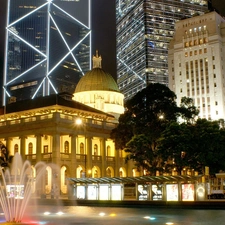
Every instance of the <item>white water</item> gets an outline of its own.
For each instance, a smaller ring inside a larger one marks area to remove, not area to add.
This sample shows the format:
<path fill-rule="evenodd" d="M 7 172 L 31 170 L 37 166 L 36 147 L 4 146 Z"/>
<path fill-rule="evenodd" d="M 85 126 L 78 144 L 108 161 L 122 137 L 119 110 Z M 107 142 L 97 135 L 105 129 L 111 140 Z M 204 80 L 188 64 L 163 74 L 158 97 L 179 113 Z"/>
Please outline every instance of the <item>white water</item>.
<path fill-rule="evenodd" d="M 23 162 L 21 156 L 17 153 L 16 153 L 10 166 L 10 168 L 5 171 L 0 167 L 1 179 L 0 186 L 1 184 L 0 191 L 0 203 L 7 222 L 12 222 L 17 223 L 21 222 L 23 217 L 26 210 L 27 205 L 30 199 L 32 192 L 42 176 L 46 170 L 46 165 L 42 162 L 37 163 L 32 169 L 32 167 L 29 161 Z"/>

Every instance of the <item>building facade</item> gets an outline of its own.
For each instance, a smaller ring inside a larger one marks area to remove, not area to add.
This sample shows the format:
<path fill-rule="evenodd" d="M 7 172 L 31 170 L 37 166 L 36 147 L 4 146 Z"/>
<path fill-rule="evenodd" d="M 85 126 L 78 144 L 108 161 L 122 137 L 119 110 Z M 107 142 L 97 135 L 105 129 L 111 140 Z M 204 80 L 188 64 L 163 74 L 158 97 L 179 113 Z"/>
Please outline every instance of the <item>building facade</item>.
<path fill-rule="evenodd" d="M 67 98 L 69 95 L 51 95 L 44 97 L 36 98 L 33 100 L 26 100 L 9 104 L 5 108 L 1 113 L 0 118 L 0 142 L 7 147 L 11 156 L 18 152 L 22 156 L 23 160 L 29 160 L 32 166 L 41 161 L 48 164 L 57 166 L 57 171 L 51 166 L 48 167 L 44 181 L 38 193 L 50 194 L 53 188 L 53 184 L 59 188 L 61 194 L 67 194 L 67 178 L 96 177 L 114 177 L 137 176 L 131 163 L 125 164 L 125 153 L 115 149 L 115 143 L 110 137 L 111 130 L 116 126 L 115 119 L 112 115 L 108 114 Z"/>
<path fill-rule="evenodd" d="M 174 34 L 174 28 L 175 22 L 185 17 L 188 18 L 195 14 L 201 14 L 207 10 L 207 0 L 150 0 L 152 1 L 146 0 L 116 0 L 116 12 L 117 34 L 117 82 L 120 90 L 125 96 L 125 100 L 128 99 L 144 88 L 145 88 L 148 83 L 157 82 L 168 85 L 168 45 Z"/>
<path fill-rule="evenodd" d="M 194 103 L 200 112 L 199 117 L 214 120 L 225 119 L 225 65 L 224 61 L 225 57 L 225 19 L 215 12 L 211 12 L 203 15 L 180 21 L 176 23 L 176 29 L 174 37 L 170 44 L 169 57 L 169 87 L 177 94 L 177 102 L 179 106 L 182 97 L 189 97 L 194 99 Z"/>
<path fill-rule="evenodd" d="M 32 99 L 39 96 L 45 96 L 51 94 L 55 94 L 66 91 L 72 94 L 79 79 L 90 69 L 91 63 L 91 40 L 90 11 L 91 7 L 90 0 L 74 1 L 76 0 L 69 1 L 53 0 L 55 1 L 43 0 L 8 0 L 6 32 L 5 63 L 3 87 L 4 88 L 3 101 L 3 106 L 9 101 L 28 99 Z"/>

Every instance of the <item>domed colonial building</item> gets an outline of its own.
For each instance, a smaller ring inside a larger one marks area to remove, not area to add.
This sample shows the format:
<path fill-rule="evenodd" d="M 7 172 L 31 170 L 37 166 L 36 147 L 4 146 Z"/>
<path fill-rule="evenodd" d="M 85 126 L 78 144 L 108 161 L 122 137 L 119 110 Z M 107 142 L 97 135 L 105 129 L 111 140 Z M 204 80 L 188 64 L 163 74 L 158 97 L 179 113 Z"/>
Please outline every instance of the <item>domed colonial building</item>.
<path fill-rule="evenodd" d="M 23 160 L 29 160 L 35 173 L 35 167 L 36 163 L 41 161 L 47 163 L 57 165 L 59 169 L 57 172 L 50 166 L 46 169 L 46 174 L 41 186 L 36 187 L 37 194 L 50 195 L 52 191 L 57 187 L 62 195 L 68 195 L 67 178 L 84 178 L 117 177 L 136 176 L 138 175 L 132 163 L 125 163 L 125 152 L 121 150 L 116 150 L 114 141 L 110 137 L 111 130 L 116 127 L 118 123 L 117 118 L 123 111 L 123 96 L 119 91 L 117 85 L 111 75 L 104 72 L 101 68 L 101 57 L 97 55 L 93 60 L 94 65 L 92 70 L 87 73 L 79 82 L 75 91 L 75 96 L 73 101 L 72 96 L 67 93 L 63 93 L 37 98 L 30 100 L 16 101 L 6 105 L 5 107 L 0 108 L 0 146 L 6 146 L 10 156 L 14 156 L 17 152 L 22 156 Z"/>
<path fill-rule="evenodd" d="M 93 56 L 93 69 L 86 73 L 80 80 L 76 87 L 73 99 L 74 100 L 97 109 L 115 116 L 117 120 L 120 114 L 124 113 L 124 96 L 119 90 L 117 84 L 114 79 L 110 74 L 105 72 L 102 68 L 101 63 L 102 58 L 98 54 L 96 51 L 96 56 Z"/>

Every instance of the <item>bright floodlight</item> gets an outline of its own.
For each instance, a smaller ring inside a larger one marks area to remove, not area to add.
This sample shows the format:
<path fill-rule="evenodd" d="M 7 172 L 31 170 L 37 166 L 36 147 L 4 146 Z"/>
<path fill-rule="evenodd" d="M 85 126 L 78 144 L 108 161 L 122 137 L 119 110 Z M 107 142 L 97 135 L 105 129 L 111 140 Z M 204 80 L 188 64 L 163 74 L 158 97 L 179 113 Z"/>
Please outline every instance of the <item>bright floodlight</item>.
<path fill-rule="evenodd" d="M 76 125 L 81 125 L 82 123 L 82 119 L 78 118 L 75 120 Z"/>

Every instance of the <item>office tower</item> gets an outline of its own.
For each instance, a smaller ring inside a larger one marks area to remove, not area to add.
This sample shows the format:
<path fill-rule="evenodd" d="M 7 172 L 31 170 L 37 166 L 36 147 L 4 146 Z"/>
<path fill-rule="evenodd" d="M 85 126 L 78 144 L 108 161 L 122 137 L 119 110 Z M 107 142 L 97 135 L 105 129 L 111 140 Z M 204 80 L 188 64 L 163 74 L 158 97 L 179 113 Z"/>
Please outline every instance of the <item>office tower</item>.
<path fill-rule="evenodd" d="M 174 91 L 177 96 L 177 102 L 179 106 L 182 97 L 189 97 L 194 99 L 195 106 L 199 109 L 201 118 L 212 119 L 212 120 L 225 119 L 225 82 L 224 78 L 225 70 L 225 65 L 224 61 L 225 57 L 225 19 L 215 12 L 210 12 L 203 15 L 180 21 L 176 23 L 175 35 L 170 45 L 168 60 L 169 66 L 169 88 Z"/>
<path fill-rule="evenodd" d="M 116 0 L 116 11 L 117 33 L 117 81 L 120 90 L 125 96 L 125 100 L 129 99 L 139 91 L 146 87 L 147 83 L 157 82 L 168 85 L 168 45 L 174 34 L 174 25 L 176 21 L 185 18 L 190 17 L 196 14 L 201 14 L 207 10 L 207 0 Z"/>
<path fill-rule="evenodd" d="M 66 92 L 73 93 L 76 85 L 82 75 L 90 69 L 91 53 L 90 6 L 91 8 L 90 0 L 84 0 L 80 1 L 74 0 L 8 0 L 7 24 L 6 39 L 5 64 L 3 87 L 4 85 L 3 104 L 5 104 L 7 99 L 15 100 L 32 99 L 38 96 L 45 96 L 53 93 Z"/>

